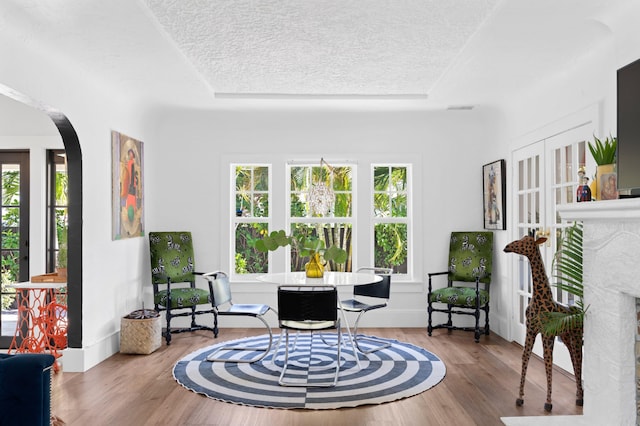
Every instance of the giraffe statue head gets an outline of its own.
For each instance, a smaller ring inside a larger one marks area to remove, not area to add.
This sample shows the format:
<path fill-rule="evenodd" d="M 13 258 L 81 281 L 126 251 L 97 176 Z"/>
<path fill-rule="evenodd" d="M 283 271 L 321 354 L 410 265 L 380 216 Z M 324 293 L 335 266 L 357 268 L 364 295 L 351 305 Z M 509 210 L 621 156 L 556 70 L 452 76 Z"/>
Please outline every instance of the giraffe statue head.
<path fill-rule="evenodd" d="M 520 254 L 529 258 L 536 254 L 538 249 L 538 245 L 544 243 L 548 238 L 542 237 L 536 239 L 530 235 L 526 235 L 519 240 L 514 241 L 510 243 L 504 248 L 504 252 Z"/>

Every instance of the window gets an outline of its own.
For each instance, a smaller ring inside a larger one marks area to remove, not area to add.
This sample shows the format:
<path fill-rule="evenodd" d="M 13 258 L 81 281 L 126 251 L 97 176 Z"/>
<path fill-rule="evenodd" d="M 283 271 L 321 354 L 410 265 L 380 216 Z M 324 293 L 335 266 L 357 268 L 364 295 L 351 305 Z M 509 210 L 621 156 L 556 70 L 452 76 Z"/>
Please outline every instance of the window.
<path fill-rule="evenodd" d="M 232 165 L 235 184 L 233 193 L 235 201 L 235 215 L 233 220 L 234 236 L 234 268 L 235 274 L 268 273 L 268 254 L 259 252 L 253 247 L 254 240 L 268 232 L 270 215 L 269 203 L 270 195 L 270 165 Z"/>
<path fill-rule="evenodd" d="M 392 268 L 396 274 L 410 274 L 411 264 L 411 168 L 409 164 L 371 164 L 359 172 L 356 163 L 346 162 L 328 164 L 324 162 L 291 161 L 287 163 L 261 164 L 231 164 L 231 177 L 233 184 L 231 195 L 236 210 L 230 209 L 231 224 L 232 268 L 235 274 L 258 274 L 287 271 L 303 271 L 308 259 L 289 246 L 269 253 L 258 252 L 254 247 L 256 240 L 273 231 L 283 229 L 287 235 L 313 236 L 322 240 L 326 246 L 335 245 L 347 251 L 348 257 L 345 264 L 328 264 L 331 271 L 351 271 L 360 266 L 375 266 Z M 321 214 L 311 210 L 309 199 L 314 185 L 325 185 L 330 198 L 329 210 Z M 356 199 L 369 203 L 358 208 Z M 367 193 L 357 195 L 357 188 L 364 188 Z M 357 185 L 358 175 L 364 185 Z"/>
<path fill-rule="evenodd" d="M 354 226 L 354 184 L 355 166 L 344 164 L 329 165 L 321 161 L 318 165 L 292 163 L 288 165 L 289 189 L 289 212 L 290 234 L 295 236 L 301 234 L 318 237 L 323 241 L 326 247 L 335 245 L 346 250 L 348 255 L 347 263 L 340 265 L 330 263 L 330 269 L 334 271 L 351 271 L 353 250 L 352 241 Z M 310 210 L 309 194 L 313 186 L 318 184 L 323 185 L 330 189 L 329 195 L 332 199 L 330 210 L 325 214 L 320 214 Z M 308 257 L 300 257 L 295 250 L 291 250 L 290 271 L 303 271 L 305 264 L 309 261 Z"/>
<path fill-rule="evenodd" d="M 66 164 L 66 155 L 64 150 L 47 150 L 47 198 L 48 202 L 47 217 L 47 242 L 46 271 L 51 272 L 58 268 L 67 268 L 67 240 L 68 218 L 68 208 L 67 204 L 68 196 L 68 178 Z"/>
<path fill-rule="evenodd" d="M 408 260 L 409 218 L 408 214 L 410 210 L 408 205 L 409 184 L 408 186 L 409 166 L 374 165 L 372 169 L 373 193 L 373 204 L 374 262 L 375 266 L 391 268 L 397 273 L 407 274 L 408 269 Z"/>
<path fill-rule="evenodd" d="M 1 181 L 0 192 L 2 204 L 1 208 L 0 239 L 1 246 L 0 289 L 0 348 L 8 348 L 16 330 L 18 301 L 16 297 L 15 289 L 8 285 L 29 280 L 29 206 L 30 190 L 29 171 L 30 163 L 28 151 L 0 151 L 0 175 Z"/>

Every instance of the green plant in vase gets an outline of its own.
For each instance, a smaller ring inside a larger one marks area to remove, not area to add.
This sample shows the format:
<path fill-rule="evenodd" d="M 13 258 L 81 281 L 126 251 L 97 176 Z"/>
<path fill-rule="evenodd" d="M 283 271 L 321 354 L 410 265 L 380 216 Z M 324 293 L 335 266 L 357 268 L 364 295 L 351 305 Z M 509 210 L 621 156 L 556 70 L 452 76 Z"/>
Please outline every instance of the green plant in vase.
<path fill-rule="evenodd" d="M 617 148 L 617 138 L 610 136 L 602 140 L 598 138 L 594 135 L 594 143 L 588 142 L 588 147 L 594 160 L 597 165 L 597 170 L 595 182 L 595 187 L 592 192 L 598 200 L 618 199 L 617 184 L 617 176 L 615 167 Z"/>
<path fill-rule="evenodd" d="M 302 234 L 294 236 L 288 236 L 284 230 L 274 231 L 260 239 L 255 241 L 255 249 L 262 252 L 274 251 L 281 247 L 290 246 L 299 252 L 299 255 L 303 257 L 309 257 L 309 261 L 305 267 L 307 277 L 314 278 L 319 278 L 323 276 L 326 261 L 333 261 L 337 263 L 342 263 L 346 262 L 348 256 L 345 250 L 337 246 L 333 245 L 326 247 L 323 240 L 315 236 L 309 236 Z"/>

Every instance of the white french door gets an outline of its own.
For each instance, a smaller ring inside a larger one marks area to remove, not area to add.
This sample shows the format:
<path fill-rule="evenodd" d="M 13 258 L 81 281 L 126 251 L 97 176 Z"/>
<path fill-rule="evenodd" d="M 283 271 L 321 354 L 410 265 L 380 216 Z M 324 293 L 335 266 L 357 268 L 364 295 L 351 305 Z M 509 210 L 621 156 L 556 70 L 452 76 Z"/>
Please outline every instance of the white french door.
<path fill-rule="evenodd" d="M 513 193 L 515 225 L 513 239 L 517 239 L 527 234 L 547 237 L 547 242 L 541 245 L 540 249 L 555 299 L 565 304 L 573 302 L 570 295 L 553 286 L 552 261 L 565 227 L 571 224 L 561 220 L 556 209 L 558 205 L 576 202 L 576 193 L 579 167 L 586 166 L 588 171 L 595 168 L 591 166 L 591 157 L 586 155 L 586 140 L 591 140 L 593 133 L 593 124 L 589 122 L 580 126 L 566 130 L 513 152 L 512 157 L 514 186 Z M 529 261 L 524 256 L 514 255 L 512 269 L 514 276 L 512 282 L 518 283 L 514 293 L 514 309 L 512 324 L 512 335 L 515 341 L 524 346 L 526 330 L 525 311 L 532 296 L 533 289 Z M 561 341 L 557 340 L 554 349 L 554 363 L 569 372 L 573 372 L 568 351 Z M 541 339 L 537 338 L 533 351 L 536 355 L 543 356 Z"/>

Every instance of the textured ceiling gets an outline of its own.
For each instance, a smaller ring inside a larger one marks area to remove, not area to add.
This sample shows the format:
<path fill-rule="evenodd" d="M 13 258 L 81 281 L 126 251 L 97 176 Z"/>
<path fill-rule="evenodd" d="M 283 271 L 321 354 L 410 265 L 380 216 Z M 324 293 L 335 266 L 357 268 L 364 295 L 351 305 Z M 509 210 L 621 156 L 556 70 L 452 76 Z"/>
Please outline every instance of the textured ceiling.
<path fill-rule="evenodd" d="M 116 97 L 139 107 L 162 105 L 201 108 L 229 105 L 227 99 L 336 99 L 388 99 L 413 102 L 421 107 L 438 108 L 454 105 L 478 105 L 495 103 L 577 64 L 611 36 L 609 20 L 637 0 L 228 0 L 1 0 L 0 5 L 0 42 L 13 44 L 35 58 L 48 58 L 47 64 L 75 72 Z M 28 63 L 25 72 L 48 72 Z M 12 81 L 2 81 L 2 66 L 0 62 L 0 82 L 10 86 Z"/>
<path fill-rule="evenodd" d="M 287 0 L 220 1 L 144 0 L 167 33 L 217 93 L 231 94 L 336 95 L 376 95 L 425 96 L 494 8 L 498 0 L 413 0 L 405 1 L 383 0 L 333 0 L 311 1 Z"/>

